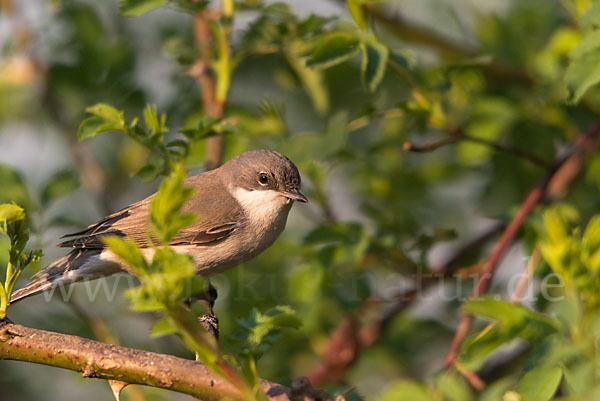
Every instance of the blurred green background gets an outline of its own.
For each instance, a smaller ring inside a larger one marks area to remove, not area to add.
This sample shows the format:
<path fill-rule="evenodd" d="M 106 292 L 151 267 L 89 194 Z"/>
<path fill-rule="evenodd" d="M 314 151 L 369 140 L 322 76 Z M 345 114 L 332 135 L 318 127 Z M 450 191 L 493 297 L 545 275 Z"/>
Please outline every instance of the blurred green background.
<path fill-rule="evenodd" d="M 287 332 L 259 362 L 261 376 L 287 385 L 299 375 L 320 376 L 319 361 L 331 347 L 331 332 L 348 334 L 339 348 L 341 367 L 327 369 L 319 385 L 338 392 L 354 386 L 367 399 L 397 400 L 398 383 L 427 383 L 432 400 L 501 399 L 521 370 L 483 377 L 494 391 L 475 392 L 457 373 L 440 374 L 441 365 L 461 313 L 459 308 L 472 289 L 474 277 L 441 279 L 404 308 L 401 295 L 415 286 L 420 274 L 431 274 L 446 264 L 461 247 L 490 230 L 496 232 L 453 261 L 453 267 L 471 267 L 488 254 L 499 231 L 555 159 L 594 122 L 600 108 L 600 92 L 592 86 L 595 71 L 573 70 L 573 52 L 595 20 L 586 25 L 580 21 L 593 2 L 572 0 L 396 0 L 368 3 L 363 13 L 368 22 L 364 35 L 386 58 L 376 79 L 368 79 L 360 52 L 328 68 L 309 68 L 304 63 L 313 56 L 292 51 L 298 43 L 323 43 L 329 30 L 357 28 L 345 1 L 301 1 L 282 3 L 250 1 L 237 2 L 231 38 L 232 52 L 241 56 L 232 77 L 225 116 L 234 129 L 225 135 L 225 160 L 247 149 L 266 148 L 282 151 L 298 165 L 310 204 L 294 206 L 284 235 L 263 255 L 212 280 L 219 291 L 217 309 L 225 348 L 240 318 L 278 304 L 291 304 L 304 324 L 300 330 Z M 54 247 L 60 235 L 77 230 L 155 191 L 158 180 L 135 173 L 153 157 L 148 149 L 124 135 L 109 133 L 79 142 L 76 134 L 89 106 L 103 102 L 125 111 L 126 121 L 141 115 L 146 103 L 167 114 L 170 139 L 180 137 L 179 128 L 194 126 L 203 116 L 202 91 L 189 70 L 201 47 L 195 42 L 192 16 L 172 3 L 136 18 L 120 17 L 118 1 L 2 0 L 0 4 L 0 202 L 14 200 L 26 208 L 34 236 L 30 246 L 44 249 L 44 266 L 64 253 Z M 71 302 L 37 296 L 11 307 L 9 317 L 20 325 L 107 340 L 106 328 L 121 345 L 192 357 L 175 337 L 151 338 L 149 330 L 157 316 L 132 312 L 122 294 L 129 282 L 121 276 L 105 281 L 106 287 L 75 285 Z M 0 400 L 111 400 L 108 384 L 59 369 L 3 360 L 0 364 Z M 542 208 L 536 210 L 498 270 L 490 291 L 505 298 L 511 293 L 507 283 L 523 270 L 536 238 Z M 563 199 L 575 206 L 584 222 L 599 209 L 600 155 L 590 157 Z M 205 170 L 205 140 L 192 141 L 185 163 L 191 175 Z M 141 392 L 124 391 L 125 399 L 174 400 L 188 397 L 145 387 Z M 406 152 L 407 142 L 416 147 L 448 138 L 460 131 L 464 137 L 430 152 Z M 538 279 L 532 283 L 526 304 L 543 309 L 544 305 L 531 299 L 540 288 Z M 4 264 L 7 242 L 1 238 L 0 266 Z M 492 141 L 500 150 L 479 142 Z M 100 288 L 92 302 L 89 293 Z"/>

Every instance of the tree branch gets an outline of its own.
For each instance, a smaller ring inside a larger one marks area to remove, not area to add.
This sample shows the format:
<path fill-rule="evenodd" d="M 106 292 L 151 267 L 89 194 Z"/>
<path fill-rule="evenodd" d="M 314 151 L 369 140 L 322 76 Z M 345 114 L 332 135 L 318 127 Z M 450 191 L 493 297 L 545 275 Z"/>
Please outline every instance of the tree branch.
<path fill-rule="evenodd" d="M 455 143 L 462 140 L 468 141 L 490 147 L 495 150 L 503 152 L 523 159 L 539 167 L 547 169 L 551 169 L 552 167 L 551 163 L 531 153 L 511 145 L 506 145 L 493 141 L 482 138 L 476 137 L 466 134 L 460 129 L 449 129 L 447 137 L 421 145 L 416 145 L 410 142 L 405 142 L 403 146 L 403 150 L 420 153 L 431 152 L 443 146 Z"/>
<path fill-rule="evenodd" d="M 236 400 L 243 400 L 243 396 L 233 385 L 213 373 L 205 366 L 199 362 L 162 354 L 111 345 L 79 337 L 29 328 L 6 321 L 0 322 L 0 359 L 23 361 L 57 367 L 83 373 L 84 377 L 123 381 L 130 384 L 138 384 L 167 389 L 191 395 L 206 401 L 217 400 L 227 397 Z M 275 401 L 291 400 L 290 390 L 284 386 L 263 380 L 262 386 L 269 399 Z"/>
<path fill-rule="evenodd" d="M 514 146 L 501 144 L 500 143 L 485 139 L 468 135 L 461 131 L 458 134 L 460 139 L 476 143 L 490 147 L 496 150 L 504 152 L 521 158 L 528 161 L 536 166 L 548 169 L 552 167 L 549 162 L 533 154 L 523 150 Z"/>
<path fill-rule="evenodd" d="M 210 21 L 218 17 L 214 10 L 204 9 L 194 16 L 194 25 L 195 39 L 200 51 L 200 56 L 196 62 L 190 69 L 190 75 L 195 77 L 202 91 L 202 99 L 204 111 L 208 117 L 222 118 L 224 111 L 224 102 L 219 100 L 217 96 L 216 74 L 212 65 L 213 61 L 212 51 L 213 39 L 210 26 Z M 224 137 L 221 135 L 214 135 L 206 139 L 206 147 L 207 169 L 213 169 L 217 167 L 221 164 L 224 151 Z"/>
<path fill-rule="evenodd" d="M 587 132 L 580 135 L 574 148 L 568 156 L 558 159 L 555 163 L 554 168 L 550 170 L 538 185 L 529 193 L 519 210 L 505 230 L 503 234 L 485 262 L 481 275 L 470 297 L 475 298 L 482 295 L 486 290 L 492 278 L 494 272 L 506 250 L 512 242 L 529 214 L 538 203 L 548 196 L 557 196 L 563 194 L 583 164 L 583 158 L 599 145 L 600 133 L 600 123 L 598 123 Z M 444 367 L 449 367 L 454 361 L 458 354 L 461 345 L 468 332 L 473 319 L 473 315 L 464 315 L 458 326 L 454 337 L 444 362 Z"/>

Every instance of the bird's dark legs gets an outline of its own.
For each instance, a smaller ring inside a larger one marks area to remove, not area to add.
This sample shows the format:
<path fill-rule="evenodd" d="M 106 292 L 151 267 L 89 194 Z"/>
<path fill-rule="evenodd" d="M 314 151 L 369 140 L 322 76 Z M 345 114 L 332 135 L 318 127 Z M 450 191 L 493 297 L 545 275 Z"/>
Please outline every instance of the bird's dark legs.
<path fill-rule="evenodd" d="M 218 295 L 216 288 L 209 282 L 207 288 L 203 291 L 197 294 L 193 295 L 184 302 L 189 309 L 193 303 L 202 303 L 208 312 L 198 317 L 199 321 L 206 330 L 218 341 L 219 333 L 219 324 L 217 316 L 214 313 L 213 308 Z"/>

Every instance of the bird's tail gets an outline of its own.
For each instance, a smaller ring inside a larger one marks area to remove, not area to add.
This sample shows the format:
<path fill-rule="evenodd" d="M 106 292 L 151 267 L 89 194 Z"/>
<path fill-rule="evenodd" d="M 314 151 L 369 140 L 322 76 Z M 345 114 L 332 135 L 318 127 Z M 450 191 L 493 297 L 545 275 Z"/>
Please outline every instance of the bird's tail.
<path fill-rule="evenodd" d="M 33 281 L 28 284 L 24 287 L 13 292 L 10 301 L 11 304 L 28 297 L 44 292 L 60 285 L 66 285 L 86 278 L 85 274 L 78 274 L 76 273 L 88 261 L 91 256 L 97 255 L 100 252 L 78 249 L 73 251 L 47 266 L 33 276 Z"/>
<path fill-rule="evenodd" d="M 10 303 L 13 304 L 18 301 L 30 296 L 36 295 L 45 291 L 52 288 L 52 282 L 44 277 L 39 277 L 22 288 L 17 290 L 12 293 Z"/>

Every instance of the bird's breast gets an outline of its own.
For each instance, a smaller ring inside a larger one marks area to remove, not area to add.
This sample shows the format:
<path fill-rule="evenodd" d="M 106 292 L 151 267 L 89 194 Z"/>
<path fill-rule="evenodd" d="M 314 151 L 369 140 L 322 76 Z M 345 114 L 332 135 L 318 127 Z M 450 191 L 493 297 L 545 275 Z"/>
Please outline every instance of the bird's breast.
<path fill-rule="evenodd" d="M 266 249 L 274 242 L 284 229 L 292 203 L 275 191 L 251 191 L 240 189 L 231 192 L 240 205 L 243 211 L 243 217 L 238 227 L 224 240 L 202 246 L 195 246 L 189 245 L 180 247 L 180 251 L 192 255 L 197 262 L 200 274 L 208 277 L 238 265 L 253 258 Z"/>
<path fill-rule="evenodd" d="M 239 203 L 244 211 L 246 227 L 244 229 L 248 235 L 254 237 L 254 243 L 261 251 L 272 244 L 274 240 L 278 237 L 285 227 L 292 202 L 276 191 L 272 190 L 248 190 L 239 188 L 234 191 L 233 195 Z"/>

